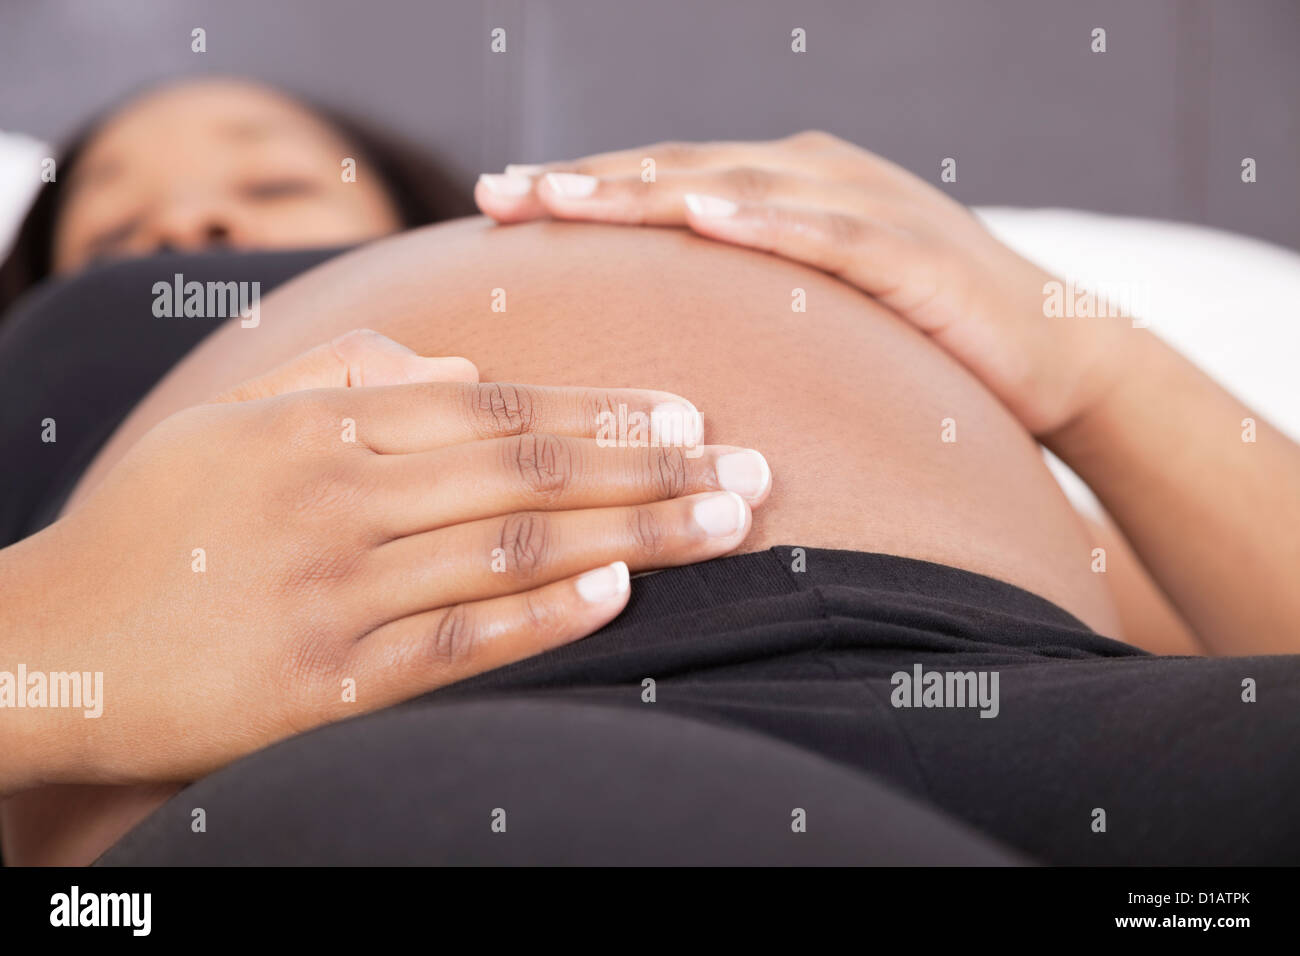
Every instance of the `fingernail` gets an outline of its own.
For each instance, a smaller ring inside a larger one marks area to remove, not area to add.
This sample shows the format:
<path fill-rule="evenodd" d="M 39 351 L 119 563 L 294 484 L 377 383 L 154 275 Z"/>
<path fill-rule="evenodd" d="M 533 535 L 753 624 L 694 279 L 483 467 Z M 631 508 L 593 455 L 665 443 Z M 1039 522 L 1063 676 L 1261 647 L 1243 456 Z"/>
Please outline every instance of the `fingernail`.
<path fill-rule="evenodd" d="M 720 197 L 697 194 L 686 194 L 683 199 L 690 211 L 698 217 L 727 217 L 732 215 L 738 210 L 736 202 Z"/>
<path fill-rule="evenodd" d="M 601 604 L 608 602 L 626 592 L 630 586 L 629 570 L 625 562 L 617 561 L 609 565 L 586 573 L 577 579 L 576 587 L 580 596 L 588 603 Z"/>
<path fill-rule="evenodd" d="M 710 495 L 699 500 L 693 505 L 693 517 L 697 524 L 711 537 L 728 537 L 735 534 L 744 527 L 746 508 L 744 501 L 736 494 L 731 492 L 723 492 Z"/>
<path fill-rule="evenodd" d="M 654 407 L 651 413 L 652 440 L 660 446 L 695 448 L 701 440 L 703 427 L 700 413 L 694 407 L 675 402 L 664 402 Z"/>
<path fill-rule="evenodd" d="M 508 175 L 480 174 L 479 181 L 491 192 L 497 195 L 515 197 L 526 195 L 532 188 L 532 180 L 526 177 L 507 174 Z"/>
<path fill-rule="evenodd" d="M 754 449 L 724 454 L 718 458 L 715 466 L 717 479 L 722 488 L 748 499 L 758 498 L 767 490 L 771 481 L 770 469 L 764 457 Z"/>
<path fill-rule="evenodd" d="M 577 199 L 589 197 L 596 189 L 598 181 L 595 177 L 585 175 L 568 173 L 548 173 L 544 178 L 549 187 L 560 197 L 570 199 Z"/>
<path fill-rule="evenodd" d="M 505 175 L 512 176 L 536 177 L 542 173 L 544 169 L 543 165 L 533 164 L 506 164 L 504 171 Z"/>

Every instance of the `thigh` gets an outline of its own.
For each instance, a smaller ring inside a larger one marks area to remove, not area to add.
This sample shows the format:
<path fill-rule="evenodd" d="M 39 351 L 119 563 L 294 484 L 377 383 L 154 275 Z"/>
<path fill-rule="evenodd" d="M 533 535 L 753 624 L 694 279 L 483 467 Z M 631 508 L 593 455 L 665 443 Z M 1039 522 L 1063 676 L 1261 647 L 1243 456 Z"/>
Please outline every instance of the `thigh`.
<path fill-rule="evenodd" d="M 186 789 L 110 850 L 100 861 L 107 865 L 962 865 L 1005 865 L 1021 859 L 940 813 L 904 798 L 864 775 L 764 737 L 702 722 L 633 710 L 542 700 L 492 699 L 440 705 L 428 701 L 324 728 L 253 755 Z M 195 834 L 191 825 L 195 808 L 204 809 L 208 831 Z"/>
<path fill-rule="evenodd" d="M 1300 762 L 1294 758 L 1300 734 L 1300 656 L 1208 659 L 1156 657 L 999 664 L 989 660 L 973 663 L 958 656 L 928 660 L 924 667 L 947 671 L 1000 670 L 1000 708 L 995 719 L 946 708 L 894 710 L 892 724 L 905 735 L 924 777 L 923 795 L 962 819 L 1047 863 L 1098 865 L 1294 865 L 1300 861 L 1300 821 L 1294 806 L 1300 787 Z"/>

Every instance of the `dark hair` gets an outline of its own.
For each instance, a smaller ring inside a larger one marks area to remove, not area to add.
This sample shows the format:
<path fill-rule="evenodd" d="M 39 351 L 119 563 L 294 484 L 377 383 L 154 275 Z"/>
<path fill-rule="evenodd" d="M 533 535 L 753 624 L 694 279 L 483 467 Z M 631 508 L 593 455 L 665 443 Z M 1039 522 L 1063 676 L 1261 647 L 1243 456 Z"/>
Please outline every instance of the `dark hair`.
<path fill-rule="evenodd" d="M 359 155 L 355 157 L 363 167 L 368 164 L 380 177 L 405 229 L 472 214 L 475 210 L 471 196 L 457 187 L 443 166 L 417 146 L 400 137 L 335 110 L 295 96 L 296 100 L 329 124 Z M 0 267 L 0 318 L 22 294 L 52 273 L 55 234 L 67 194 L 66 184 L 87 144 L 114 110 L 109 110 L 90 121 L 62 148 L 58 164 L 59 178 L 42 186 L 23 221 L 9 253 Z"/>

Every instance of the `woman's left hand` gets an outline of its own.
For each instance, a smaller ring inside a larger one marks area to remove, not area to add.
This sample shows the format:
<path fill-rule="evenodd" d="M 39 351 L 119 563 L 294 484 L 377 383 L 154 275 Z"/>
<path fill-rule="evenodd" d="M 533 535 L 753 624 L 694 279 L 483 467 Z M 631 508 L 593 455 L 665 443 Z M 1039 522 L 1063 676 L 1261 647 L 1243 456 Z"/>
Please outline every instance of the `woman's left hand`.
<path fill-rule="evenodd" d="M 546 217 L 630 225 L 685 226 L 703 236 L 774 253 L 830 272 L 870 293 L 929 333 L 950 325 L 966 303 L 963 269 L 943 268 L 953 260 L 996 252 L 1029 265 L 995 240 L 965 207 L 915 175 L 881 157 L 825 132 L 805 132 L 780 140 L 760 142 L 665 143 L 540 166 L 508 166 L 504 175 L 481 175 L 475 194 L 480 209 L 501 224 Z"/>
<path fill-rule="evenodd" d="M 937 187 L 877 155 L 825 132 L 807 132 L 770 142 L 667 143 L 542 166 L 507 167 L 505 175 L 482 175 L 475 193 L 481 211 L 501 223 L 519 222 L 543 217 L 619 224 L 685 226 L 705 237 L 769 252 L 826 271 L 867 292 L 924 332 L 965 365 L 1036 435 L 1048 435 L 1076 416 L 1103 392 L 1113 333 L 1095 323 L 1066 323 L 1045 316 L 1044 297 L 1052 276 L 999 242 L 970 211 Z"/>

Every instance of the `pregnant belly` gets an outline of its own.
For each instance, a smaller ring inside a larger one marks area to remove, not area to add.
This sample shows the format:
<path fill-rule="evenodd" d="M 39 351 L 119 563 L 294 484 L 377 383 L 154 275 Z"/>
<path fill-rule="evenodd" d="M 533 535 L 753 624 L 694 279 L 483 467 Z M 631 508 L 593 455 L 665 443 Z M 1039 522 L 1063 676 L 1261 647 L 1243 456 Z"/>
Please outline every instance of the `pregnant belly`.
<path fill-rule="evenodd" d="M 929 560 L 1000 578 L 1054 601 L 1101 632 L 1119 636 L 1111 597 L 1089 568 L 1091 545 L 1082 524 L 1047 471 L 1035 442 L 972 376 L 915 330 L 865 296 L 828 276 L 772 257 L 706 241 L 680 231 L 546 223 L 494 228 L 481 220 L 465 220 L 404 234 L 349 253 L 303 275 L 265 299 L 256 329 L 234 323 L 215 334 L 172 371 L 122 426 L 83 480 L 83 491 L 150 425 L 351 328 L 372 327 L 424 354 L 463 355 L 477 362 L 484 379 L 558 385 L 639 386 L 675 391 L 691 399 L 704 414 L 705 440 L 759 448 L 773 469 L 774 492 L 756 517 L 745 551 L 783 544 L 876 551 Z M 4 810 L 6 845 L 13 863 L 76 863 L 91 860 L 166 798 L 167 788 L 64 788 L 20 794 Z"/>
<path fill-rule="evenodd" d="M 305 274 L 265 299 L 257 328 L 230 323 L 182 362 L 126 422 L 88 477 L 90 481 L 146 428 L 177 409 L 197 402 L 352 327 L 372 327 L 425 354 L 460 354 L 476 361 L 484 379 L 559 385 L 643 386 L 675 391 L 693 400 L 705 418 L 705 440 L 756 447 L 767 456 L 774 472 L 774 495 L 757 514 L 749 551 L 780 543 L 874 551 L 930 560 L 1001 578 L 1053 600 L 1101 631 L 1115 631 L 1108 595 L 1089 568 L 1090 545 L 1079 520 L 1048 473 L 1035 443 L 972 376 L 914 329 L 857 291 L 824 274 L 772 257 L 699 239 L 684 231 L 545 223 L 498 228 L 473 218 L 404 234 L 352 252 Z"/>

